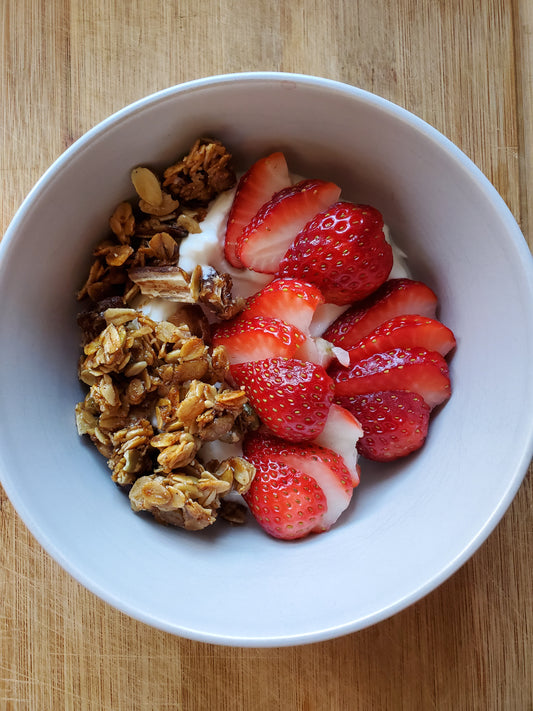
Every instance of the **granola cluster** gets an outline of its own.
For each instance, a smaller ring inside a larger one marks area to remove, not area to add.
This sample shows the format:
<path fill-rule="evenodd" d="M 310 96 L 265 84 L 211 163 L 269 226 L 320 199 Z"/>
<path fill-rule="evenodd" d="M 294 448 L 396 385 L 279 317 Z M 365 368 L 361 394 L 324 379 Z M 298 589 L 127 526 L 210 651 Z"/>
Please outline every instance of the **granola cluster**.
<path fill-rule="evenodd" d="M 210 441 L 237 442 L 256 419 L 251 415 L 245 392 L 241 389 L 235 390 L 226 382 L 228 364 L 223 347 L 210 349 L 201 338 L 192 335 L 187 325 L 178 326 L 168 321 L 156 322 L 135 309 L 111 307 L 100 313 L 95 310 L 91 333 L 101 321 L 105 326 L 93 340 L 86 340 L 78 371 L 80 380 L 88 386 L 87 396 L 76 407 L 78 432 L 89 436 L 101 454 L 106 457 L 113 481 L 123 487 L 132 487 L 129 494 L 133 509 L 151 511 L 158 520 L 196 530 L 212 523 L 221 504 L 221 498 L 233 491 L 245 493 L 254 475 L 254 467 L 239 456 L 203 465 L 197 456 L 203 444 Z"/>
<path fill-rule="evenodd" d="M 94 303 L 110 297 L 120 296 L 128 306 L 143 290 L 143 283 L 153 274 L 163 288 L 166 281 L 186 282 L 187 278 L 177 266 L 180 241 L 190 233 L 200 232 L 199 222 L 205 217 L 208 202 L 219 193 L 234 186 L 237 178 L 231 166 L 231 155 L 219 141 L 211 139 L 199 139 L 184 158 L 164 171 L 163 179 L 147 167 L 135 167 L 130 176 L 138 198 L 131 202 L 122 202 L 116 208 L 109 221 L 111 234 L 96 246 L 87 279 L 78 293 L 79 301 L 89 297 Z M 219 279 L 226 284 L 225 291 L 231 291 L 231 278 L 227 275 L 219 275 Z"/>
<path fill-rule="evenodd" d="M 111 236 L 97 245 L 86 282 L 77 297 L 90 303 L 87 309 L 78 316 L 83 348 L 77 375 L 88 389 L 85 399 L 76 405 L 76 418 L 79 435 L 87 435 L 107 461 L 113 482 L 127 490 L 133 511 L 149 511 L 159 522 L 180 526 L 188 530 L 200 530 L 213 523 L 219 514 L 232 523 L 243 523 L 245 508 L 230 495 L 247 493 L 256 469 L 242 457 L 205 461 L 201 449 L 206 442 L 235 443 L 241 441 L 246 431 L 260 424 L 242 389 L 233 389 L 227 380 L 228 364 L 224 348 L 211 348 L 210 321 L 230 318 L 243 307 L 242 301 L 231 298 L 231 277 L 199 266 L 190 275 L 178 267 L 179 243 L 189 233 L 199 232 L 207 201 L 236 183 L 230 156 L 219 141 L 199 139 L 186 157 L 166 170 L 162 181 L 147 167 L 134 168 L 131 179 L 139 198 L 136 204 L 120 203 L 109 220 Z M 176 308 L 171 320 L 156 322 L 134 306 L 141 295 L 163 297 L 175 303 Z"/>

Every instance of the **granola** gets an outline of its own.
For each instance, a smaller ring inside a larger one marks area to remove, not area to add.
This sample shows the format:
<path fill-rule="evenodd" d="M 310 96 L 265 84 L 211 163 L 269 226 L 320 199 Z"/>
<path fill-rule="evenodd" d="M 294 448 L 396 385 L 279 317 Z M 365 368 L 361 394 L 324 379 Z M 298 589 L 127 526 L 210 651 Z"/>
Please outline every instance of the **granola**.
<path fill-rule="evenodd" d="M 235 175 L 231 167 L 231 156 L 220 141 L 202 138 L 197 140 L 190 152 L 185 158 L 165 170 L 163 185 L 169 189 L 172 195 L 187 202 L 194 202 L 205 204 L 218 194 L 232 187 L 235 183 Z"/>
<path fill-rule="evenodd" d="M 121 297 L 127 305 L 131 304 L 141 291 L 138 280 L 131 278 L 146 269 L 174 268 L 176 276 L 180 242 L 190 233 L 200 232 L 199 224 L 206 214 L 206 204 L 222 191 L 232 188 L 236 183 L 236 176 L 231 164 L 231 155 L 219 141 L 211 139 L 200 139 L 182 159 L 164 171 L 164 180 L 160 179 L 155 171 L 143 166 L 134 167 L 130 176 L 138 198 L 135 202 L 120 202 L 109 219 L 110 234 L 95 247 L 92 254 L 93 260 L 86 280 L 78 293 L 78 300 L 89 299 L 95 303 L 109 297 Z M 231 291 L 231 279 L 226 275 L 218 275 L 220 283 L 216 283 L 211 276 L 208 283 L 204 284 L 201 296 L 203 304 L 219 312 L 228 311 L 227 290 Z M 213 295 L 206 295 L 212 289 Z M 221 307 L 220 300 L 225 300 Z"/>
<path fill-rule="evenodd" d="M 243 523 L 246 509 L 232 497 L 247 492 L 255 473 L 254 466 L 238 455 L 202 464 L 202 446 L 209 442 L 240 443 L 247 430 L 258 428 L 259 421 L 248 402 L 245 390 L 232 388 L 227 379 L 229 365 L 224 347 L 212 347 L 210 321 L 230 318 L 243 308 L 244 301 L 233 298 L 231 276 L 199 267 L 189 274 L 178 267 L 180 241 L 190 233 L 199 232 L 207 201 L 236 184 L 230 155 L 219 141 L 200 138 L 186 156 L 166 170 L 162 181 L 151 168 L 137 166 L 130 175 L 139 200 L 118 204 L 109 220 L 110 234 L 95 247 L 87 279 L 76 297 L 89 305 L 77 318 L 81 333 L 82 352 L 78 365 L 78 376 L 88 389 L 84 400 L 75 405 L 78 434 L 88 436 L 107 461 L 113 481 L 127 492 L 133 511 L 149 511 L 159 522 L 198 531 L 213 523 L 219 515 L 234 525 Z M 166 320 L 156 321 L 142 312 L 140 299 L 160 296 L 175 303 L 175 312 Z"/>

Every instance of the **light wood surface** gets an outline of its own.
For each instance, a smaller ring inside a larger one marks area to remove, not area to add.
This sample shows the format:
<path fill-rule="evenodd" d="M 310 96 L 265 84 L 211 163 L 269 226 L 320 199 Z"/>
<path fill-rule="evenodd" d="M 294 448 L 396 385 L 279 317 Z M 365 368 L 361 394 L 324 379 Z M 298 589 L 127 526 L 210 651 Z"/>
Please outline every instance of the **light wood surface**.
<path fill-rule="evenodd" d="M 488 176 L 507 202 L 528 237 L 533 221 L 533 6 L 531 0 L 185 0 L 115 0 L 3 0 L 0 4 L 2 136 L 0 214 L 2 233 L 35 180 L 74 139 L 115 110 L 147 94 L 182 81 L 218 73 L 264 69 L 302 72 L 338 79 L 375 92 L 422 116 L 460 146 Z M 373 628 L 331 642 L 281 649 L 232 649 L 187 641 L 150 628 L 107 606 L 66 574 L 34 541 L 0 489 L 0 709 L 132 711 L 132 709 L 299 710 L 529 710 L 533 709 L 533 596 L 532 575 L 533 485 L 529 475 L 497 530 L 464 567 L 423 601 Z"/>

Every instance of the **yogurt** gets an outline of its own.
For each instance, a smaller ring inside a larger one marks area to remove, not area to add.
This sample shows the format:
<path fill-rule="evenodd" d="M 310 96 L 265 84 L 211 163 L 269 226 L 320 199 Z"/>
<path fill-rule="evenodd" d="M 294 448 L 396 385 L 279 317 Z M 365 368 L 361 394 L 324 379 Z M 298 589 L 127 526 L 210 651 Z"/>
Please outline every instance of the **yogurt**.
<path fill-rule="evenodd" d="M 210 203 L 206 217 L 200 224 L 201 232 L 188 235 L 180 244 L 180 253 L 178 265 L 187 272 L 192 272 L 197 265 L 214 267 L 220 273 L 229 273 L 233 281 L 233 296 L 246 298 L 256 293 L 273 279 L 273 275 L 263 274 L 246 269 L 238 269 L 229 264 L 224 255 L 224 241 L 227 221 L 236 189 L 234 188 L 221 194 Z"/>

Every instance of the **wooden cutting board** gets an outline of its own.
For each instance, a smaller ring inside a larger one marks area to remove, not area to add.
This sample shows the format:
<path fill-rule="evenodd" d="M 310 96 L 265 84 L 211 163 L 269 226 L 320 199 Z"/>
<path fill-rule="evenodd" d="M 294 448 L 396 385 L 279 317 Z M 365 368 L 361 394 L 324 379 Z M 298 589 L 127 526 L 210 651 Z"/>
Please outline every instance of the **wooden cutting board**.
<path fill-rule="evenodd" d="M 35 180 L 70 143 L 111 112 L 142 96 L 181 81 L 219 73 L 263 69 L 311 73 L 347 82 L 378 93 L 420 115 L 461 147 L 495 184 L 528 236 L 533 213 L 533 123 L 531 119 L 533 88 L 533 3 L 529 0 L 282 0 L 158 0 L 135 0 L 111 3 L 100 0 L 4 0 L 0 5 L 2 132 L 0 217 L 3 231 Z M 532 479 L 529 475 L 497 530 L 460 571 L 424 600 L 373 628 L 331 642 L 283 649 L 237 649 L 217 647 L 176 638 L 132 620 L 103 603 L 67 575 L 36 543 L 0 491 L 0 709 L 129 711 L 133 709 L 300 710 L 489 710 L 525 711 L 533 709 Z"/>

